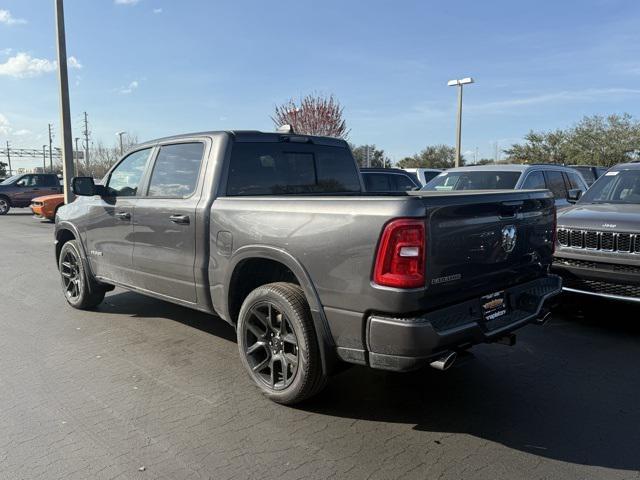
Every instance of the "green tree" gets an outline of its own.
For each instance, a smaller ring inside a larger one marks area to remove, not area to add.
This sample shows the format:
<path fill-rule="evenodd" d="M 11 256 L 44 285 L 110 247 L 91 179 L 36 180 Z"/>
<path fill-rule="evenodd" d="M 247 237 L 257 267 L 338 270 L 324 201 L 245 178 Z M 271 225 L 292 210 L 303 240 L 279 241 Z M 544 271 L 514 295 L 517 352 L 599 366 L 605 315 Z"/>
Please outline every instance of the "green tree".
<path fill-rule="evenodd" d="M 367 167 L 366 150 L 369 147 L 370 163 L 371 167 L 387 167 L 391 166 L 391 161 L 389 157 L 387 157 L 383 149 L 377 149 L 375 145 L 363 145 L 357 146 L 350 144 L 351 149 L 355 159 L 360 167 Z"/>
<path fill-rule="evenodd" d="M 455 158 L 456 152 L 455 148 L 444 144 L 428 146 L 419 153 L 412 156 L 401 159 L 396 165 L 400 168 L 452 168 L 455 164 Z M 461 159 L 461 165 L 464 165 L 465 161 L 464 156 Z"/>
<path fill-rule="evenodd" d="M 601 116 L 586 116 L 573 127 L 563 130 L 557 130 L 549 132 L 537 132 L 531 131 L 524 137 L 524 142 L 512 145 L 509 149 L 504 150 L 508 162 L 557 163 L 598 165 L 607 167 L 620 163 L 628 161 L 634 157 L 640 149 L 640 122 L 636 120 L 630 115 L 625 113 L 621 115 L 613 114 L 605 117 Z"/>
<path fill-rule="evenodd" d="M 640 123 L 627 113 L 620 115 L 614 114 L 606 117 L 598 116 L 584 117 L 570 132 L 570 141 L 567 146 L 568 163 L 575 164 L 591 164 L 605 166 L 610 166 L 628 161 L 632 158 L 634 151 L 640 148 Z"/>
<path fill-rule="evenodd" d="M 502 150 L 507 156 L 506 160 L 510 163 L 565 163 L 566 159 L 566 151 L 568 139 L 568 134 L 564 131 L 559 129 L 551 132 L 537 132 L 531 131 L 524 137 L 525 141 L 523 144 L 514 144 L 508 149 Z"/>

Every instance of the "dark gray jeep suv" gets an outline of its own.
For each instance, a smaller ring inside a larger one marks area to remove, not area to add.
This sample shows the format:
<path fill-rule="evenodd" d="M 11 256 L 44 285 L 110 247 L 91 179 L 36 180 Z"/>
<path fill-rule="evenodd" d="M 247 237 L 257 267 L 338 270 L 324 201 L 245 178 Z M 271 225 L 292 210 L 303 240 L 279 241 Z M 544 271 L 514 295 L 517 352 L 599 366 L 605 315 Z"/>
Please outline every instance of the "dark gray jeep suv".
<path fill-rule="evenodd" d="M 640 302 L 640 163 L 627 163 L 613 167 L 595 182 L 574 207 L 563 211 L 558 217 L 557 247 L 553 269 L 564 278 L 564 290 L 584 294 Z"/>
<path fill-rule="evenodd" d="M 95 308 L 114 285 L 220 316 L 236 328 L 241 360 L 252 379 L 274 401 L 293 404 L 318 392 L 340 361 L 401 372 L 427 364 L 446 370 L 460 349 L 482 342 L 513 341 L 513 330 L 546 316 L 545 301 L 560 292 L 560 279 L 548 272 L 552 260 L 555 208 L 549 191 L 367 193 L 347 142 L 331 138 L 249 131 L 231 131 L 192 134 L 156 140 L 138 146 L 111 169 L 100 186 L 85 176 L 72 181 L 78 199 L 58 210 L 55 253 L 66 299 L 74 308 Z"/>

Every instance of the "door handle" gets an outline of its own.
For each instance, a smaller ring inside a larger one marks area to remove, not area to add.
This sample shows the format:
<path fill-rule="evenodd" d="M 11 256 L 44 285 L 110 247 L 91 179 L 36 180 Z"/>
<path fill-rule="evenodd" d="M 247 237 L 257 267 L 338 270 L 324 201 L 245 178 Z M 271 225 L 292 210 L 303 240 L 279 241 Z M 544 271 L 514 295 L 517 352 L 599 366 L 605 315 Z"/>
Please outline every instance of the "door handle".
<path fill-rule="evenodd" d="M 189 224 L 190 220 L 189 216 L 185 215 L 171 215 L 169 218 L 171 222 L 178 224 Z"/>
<path fill-rule="evenodd" d="M 118 218 L 122 220 L 130 220 L 131 218 L 131 214 L 127 212 L 118 212 L 114 215 Z"/>

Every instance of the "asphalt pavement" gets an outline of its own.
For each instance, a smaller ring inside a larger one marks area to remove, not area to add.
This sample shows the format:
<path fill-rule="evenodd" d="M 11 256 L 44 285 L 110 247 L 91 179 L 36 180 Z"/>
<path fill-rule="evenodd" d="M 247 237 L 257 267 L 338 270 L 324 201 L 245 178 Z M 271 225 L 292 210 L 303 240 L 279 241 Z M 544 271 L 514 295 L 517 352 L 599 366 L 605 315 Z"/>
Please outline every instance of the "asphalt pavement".
<path fill-rule="evenodd" d="M 0 219 L 0 479 L 396 479 L 640 479 L 640 308 L 614 303 L 572 299 L 547 326 L 525 326 L 515 347 L 484 345 L 473 348 L 473 354 L 446 373 L 428 369 L 403 375 L 354 367 L 333 378 L 323 394 L 296 408 L 278 406 L 262 396 L 241 368 L 233 329 L 217 318 L 118 289 L 110 293 L 96 311 L 76 311 L 65 303 L 53 257 L 53 224 L 33 219 L 27 210 L 16 209 Z"/>

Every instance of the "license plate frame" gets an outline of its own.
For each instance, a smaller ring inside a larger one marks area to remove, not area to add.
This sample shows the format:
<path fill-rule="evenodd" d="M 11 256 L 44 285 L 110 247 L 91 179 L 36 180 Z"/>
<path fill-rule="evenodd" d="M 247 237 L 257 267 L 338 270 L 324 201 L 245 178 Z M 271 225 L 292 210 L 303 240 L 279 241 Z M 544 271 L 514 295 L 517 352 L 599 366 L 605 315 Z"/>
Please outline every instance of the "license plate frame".
<path fill-rule="evenodd" d="M 508 306 L 506 294 L 504 290 L 500 290 L 487 295 L 482 296 L 480 299 L 482 315 L 483 320 L 487 323 L 494 321 L 507 315 L 508 313 Z"/>

